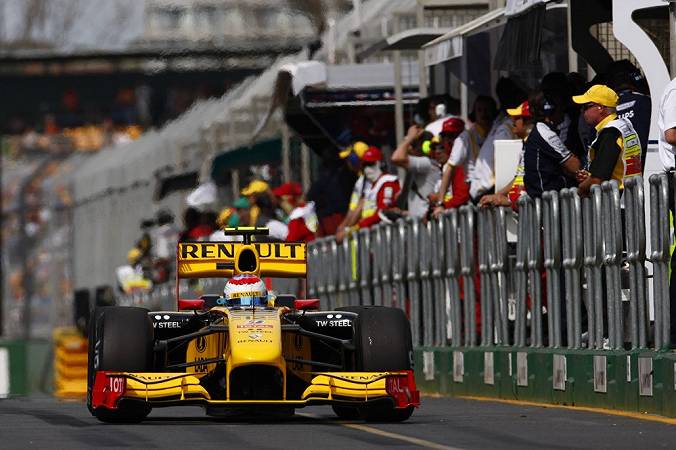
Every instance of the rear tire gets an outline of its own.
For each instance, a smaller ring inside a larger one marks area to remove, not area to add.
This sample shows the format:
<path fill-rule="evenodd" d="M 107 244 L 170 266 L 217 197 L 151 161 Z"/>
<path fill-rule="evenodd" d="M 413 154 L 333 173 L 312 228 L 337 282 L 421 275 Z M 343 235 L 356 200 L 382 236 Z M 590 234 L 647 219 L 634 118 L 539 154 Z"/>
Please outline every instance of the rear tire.
<path fill-rule="evenodd" d="M 96 371 L 101 370 L 127 372 L 143 372 L 151 369 L 152 364 L 154 333 L 147 309 L 134 307 L 113 307 L 96 308 L 92 319 L 89 334 L 88 385 L 88 392 L 87 401 L 89 409 L 95 417 L 104 422 L 119 423 L 128 423 L 141 422 L 150 412 L 152 408 L 143 402 L 129 401 L 121 401 L 118 409 L 92 408 L 92 390 Z"/>
<path fill-rule="evenodd" d="M 368 372 L 412 370 L 412 340 L 409 322 L 402 310 L 396 308 L 377 306 L 350 306 L 337 308 L 336 310 L 357 313 L 354 341 L 355 349 L 355 370 Z M 414 406 L 398 409 L 391 405 L 386 403 L 366 406 L 357 410 L 366 421 L 393 422 L 400 422 L 406 420 L 413 414 Z M 339 417 L 343 418 L 338 412 L 334 406 L 334 411 Z"/>

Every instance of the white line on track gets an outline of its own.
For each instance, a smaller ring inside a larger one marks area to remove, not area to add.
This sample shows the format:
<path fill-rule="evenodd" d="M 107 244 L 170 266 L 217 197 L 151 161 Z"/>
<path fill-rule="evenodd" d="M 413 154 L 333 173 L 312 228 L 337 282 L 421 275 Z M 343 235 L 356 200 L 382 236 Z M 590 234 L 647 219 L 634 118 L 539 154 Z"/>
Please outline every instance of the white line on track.
<path fill-rule="evenodd" d="M 331 421 L 329 422 L 323 421 L 327 424 L 333 424 L 388 438 L 405 442 L 422 447 L 438 450 L 462 450 L 459 448 L 445 445 L 423 439 L 413 437 L 386 431 L 366 425 L 339 421 Z M 295 413 L 298 415 L 309 418 L 322 420 L 322 418 L 313 414 L 301 413 Z"/>

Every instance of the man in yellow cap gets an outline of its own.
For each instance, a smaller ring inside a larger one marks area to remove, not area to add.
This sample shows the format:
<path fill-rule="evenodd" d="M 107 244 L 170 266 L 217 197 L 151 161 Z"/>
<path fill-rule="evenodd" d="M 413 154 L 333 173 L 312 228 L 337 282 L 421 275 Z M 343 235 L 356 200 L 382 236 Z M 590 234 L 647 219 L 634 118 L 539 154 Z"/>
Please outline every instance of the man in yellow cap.
<path fill-rule="evenodd" d="M 626 119 L 618 118 L 616 112 L 618 97 L 614 91 L 605 85 L 593 85 L 584 94 L 571 97 L 575 103 L 582 105 L 582 113 L 586 123 L 596 128 L 597 137 L 590 146 L 590 162 L 589 171 L 578 171 L 579 191 L 581 195 L 586 195 L 593 184 L 599 184 L 604 181 L 613 179 L 617 181 L 621 190 L 627 178 L 641 174 L 641 147 L 638 135 L 630 122 Z"/>
<path fill-rule="evenodd" d="M 241 190 L 241 195 L 247 198 L 250 206 L 249 213 L 249 223 L 242 223 L 243 226 L 254 226 L 260 213 L 260 209 L 256 203 L 256 197 L 260 195 L 270 195 L 270 187 L 267 182 L 260 180 L 252 180 L 246 187 Z"/>

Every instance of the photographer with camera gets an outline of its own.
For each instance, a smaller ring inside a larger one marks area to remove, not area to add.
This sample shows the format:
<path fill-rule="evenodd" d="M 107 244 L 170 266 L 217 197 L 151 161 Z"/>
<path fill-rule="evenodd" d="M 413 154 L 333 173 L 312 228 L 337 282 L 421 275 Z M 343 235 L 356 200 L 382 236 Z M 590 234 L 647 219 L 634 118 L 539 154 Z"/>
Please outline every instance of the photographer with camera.
<path fill-rule="evenodd" d="M 441 165 L 433 158 L 432 150 L 441 145 L 438 138 L 417 125 L 412 125 L 404 139 L 398 146 L 392 156 L 392 163 L 407 170 L 413 178 L 408 194 L 408 213 L 412 218 L 424 218 L 430 209 L 429 195 L 433 193 L 436 186 L 441 178 Z"/>

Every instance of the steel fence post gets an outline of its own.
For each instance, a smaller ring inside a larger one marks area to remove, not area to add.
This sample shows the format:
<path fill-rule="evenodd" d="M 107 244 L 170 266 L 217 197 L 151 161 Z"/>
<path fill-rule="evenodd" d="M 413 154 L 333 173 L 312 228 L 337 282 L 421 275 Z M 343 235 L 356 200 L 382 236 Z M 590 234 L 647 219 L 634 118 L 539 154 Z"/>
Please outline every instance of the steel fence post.
<path fill-rule="evenodd" d="M 331 238 L 327 243 L 326 251 L 329 257 L 327 266 L 329 267 L 327 279 L 327 293 L 330 299 L 330 303 L 334 309 L 339 306 L 344 306 L 340 301 L 339 287 L 341 275 L 339 272 L 339 268 L 341 261 L 339 250 L 340 248 L 335 238 Z"/>
<path fill-rule="evenodd" d="M 494 341 L 493 330 L 494 332 L 492 286 L 490 274 L 490 246 L 489 242 L 491 237 L 490 209 L 482 208 L 476 212 L 477 222 L 477 228 L 476 237 L 478 246 L 479 274 L 480 279 L 481 341 L 481 346 L 493 345 Z"/>
<path fill-rule="evenodd" d="M 410 217 L 406 219 L 406 278 L 408 282 L 409 292 L 409 308 L 410 320 L 412 328 L 412 336 L 414 345 L 422 345 L 422 332 L 420 318 L 420 297 L 421 281 L 419 277 L 420 258 L 419 245 L 419 221 Z"/>
<path fill-rule="evenodd" d="M 379 270 L 380 281 L 382 288 L 381 290 L 380 305 L 392 306 L 393 291 L 392 280 L 392 273 L 394 269 L 392 255 L 395 250 L 396 223 L 383 226 L 379 229 L 379 238 L 382 246 L 380 255 Z"/>
<path fill-rule="evenodd" d="M 583 205 L 583 219 L 586 238 L 584 242 L 585 266 L 585 276 L 588 288 L 587 292 L 589 323 L 589 336 L 590 346 L 599 349 L 603 349 L 603 331 L 605 320 L 603 308 L 603 260 L 604 250 L 603 233 L 601 187 L 595 184 L 590 191 L 590 197 L 585 199 Z"/>
<path fill-rule="evenodd" d="M 529 238 L 528 253 L 528 266 L 529 292 L 532 304 L 531 311 L 531 346 L 536 347 L 543 347 L 542 312 L 542 296 L 541 281 L 542 259 L 541 232 L 541 204 L 540 199 L 534 199 L 529 205 L 528 212 L 530 229 L 528 233 Z"/>
<path fill-rule="evenodd" d="M 460 299 L 460 274 L 459 241 L 458 210 L 454 208 L 444 213 L 442 219 L 445 224 L 443 236 L 444 247 L 444 251 L 446 258 L 446 281 L 450 303 L 449 303 L 447 316 L 449 317 L 451 340 L 452 345 L 457 346 L 463 345 L 462 322 L 462 311 Z"/>
<path fill-rule="evenodd" d="M 465 346 L 476 347 L 476 302 L 475 283 L 474 279 L 475 273 L 476 256 L 475 245 L 475 208 L 471 205 L 465 205 L 460 208 L 460 251 L 461 271 L 463 283 L 464 319 L 464 326 L 465 334 L 464 338 Z"/>
<path fill-rule="evenodd" d="M 529 222 L 531 219 L 529 210 L 532 206 L 532 199 L 526 195 L 522 195 L 517 201 L 518 211 L 516 253 L 516 257 L 514 269 L 516 275 L 515 280 L 516 287 L 515 292 L 516 299 L 515 318 L 515 338 L 514 342 L 517 347 L 526 347 L 526 339 L 527 306 L 528 288 L 528 266 L 529 240 L 531 227 Z"/>
<path fill-rule="evenodd" d="M 562 343 L 561 332 L 561 262 L 561 236 L 558 192 L 554 191 L 544 192 L 542 199 L 542 207 L 544 250 L 544 265 L 547 281 L 547 298 L 549 347 L 561 347 Z"/>
<path fill-rule="evenodd" d="M 606 293 L 609 345 L 614 349 L 619 349 L 623 347 L 623 315 L 621 293 L 620 269 L 622 253 L 622 239 L 620 201 L 619 189 L 615 180 L 602 183 L 601 187 L 602 193 L 604 260 L 606 279 Z"/>
<path fill-rule="evenodd" d="M 371 286 L 372 298 L 372 305 L 382 305 L 382 285 L 380 275 L 382 264 L 382 254 L 385 250 L 386 244 L 382 242 L 381 238 L 380 229 L 388 225 L 380 223 L 370 228 L 369 247 L 371 254 L 371 262 L 369 282 Z"/>
<path fill-rule="evenodd" d="M 650 194 L 651 206 L 650 210 L 651 224 L 651 260 L 653 267 L 654 319 L 654 349 L 659 350 L 669 346 L 670 342 L 670 310 L 669 287 L 670 237 L 669 210 L 669 182 L 667 174 L 653 174 L 649 180 L 651 189 Z"/>
<path fill-rule="evenodd" d="M 492 279 L 493 295 L 495 303 L 494 310 L 496 321 L 497 339 L 497 343 L 504 345 L 509 345 L 508 321 L 509 281 L 507 270 L 509 266 L 509 261 L 507 237 L 506 214 L 506 209 L 503 207 L 497 207 L 492 210 L 494 235 L 493 236 L 491 250 L 493 257 L 489 267 Z"/>
<path fill-rule="evenodd" d="M 625 237 L 627 256 L 627 262 L 629 266 L 630 296 L 630 335 L 632 348 L 645 348 L 647 344 L 647 309 L 645 291 L 645 217 L 643 183 L 643 177 L 631 177 L 625 184 L 624 194 L 625 212 Z"/>
<path fill-rule="evenodd" d="M 396 306 L 407 312 L 406 303 L 407 296 L 406 293 L 407 282 L 406 275 L 407 271 L 406 266 L 406 220 L 400 219 L 396 222 L 392 232 L 393 250 L 391 254 L 392 260 L 392 266 L 393 270 L 392 275 L 393 284 L 396 291 Z"/>
<path fill-rule="evenodd" d="M 420 221 L 418 227 L 418 249 L 419 271 L 421 283 L 421 289 L 422 295 L 420 303 L 421 323 L 421 327 L 423 335 L 423 342 L 425 346 L 430 346 L 434 345 L 436 327 L 434 323 L 434 294 L 432 285 L 431 270 L 432 251 L 431 222 L 424 222 Z"/>
<path fill-rule="evenodd" d="M 337 243 L 337 256 L 338 254 L 336 270 L 337 277 L 336 284 L 336 300 L 337 306 L 346 306 L 351 304 L 346 299 L 348 278 L 351 267 L 351 263 L 347 249 L 349 244 L 349 238 L 345 237 L 342 242 Z M 346 277 L 346 271 L 348 274 Z"/>
<path fill-rule="evenodd" d="M 332 238 L 329 237 L 325 237 L 317 240 L 316 244 L 317 252 L 318 276 L 317 283 L 316 294 L 322 301 L 326 307 L 330 309 L 330 300 L 327 291 L 327 285 L 328 281 L 326 273 L 326 267 L 329 263 L 326 256 L 327 251 L 326 249 L 328 240 Z"/>
<path fill-rule="evenodd" d="M 373 268 L 372 260 L 376 259 L 372 253 L 371 236 L 372 228 L 365 228 L 359 230 L 357 237 L 358 242 L 357 247 L 357 269 L 356 273 L 358 274 L 357 287 L 361 300 L 361 304 L 366 305 L 370 305 L 374 304 L 372 299 L 371 290 L 371 272 Z"/>
<path fill-rule="evenodd" d="M 434 298 L 433 299 L 433 311 L 435 330 L 435 339 L 436 345 L 446 345 L 448 338 L 446 330 L 447 318 L 447 304 L 448 292 L 444 278 L 445 265 L 444 224 L 443 217 L 431 221 L 431 275 L 433 283 Z"/>
<path fill-rule="evenodd" d="M 581 201 L 576 188 L 562 189 L 560 194 L 561 206 L 562 241 L 563 245 L 562 265 L 565 279 L 567 329 L 566 330 L 568 348 L 580 348 L 582 335 L 581 316 L 581 278 L 580 273 L 583 262 L 583 247 L 584 235 L 582 229 Z"/>

